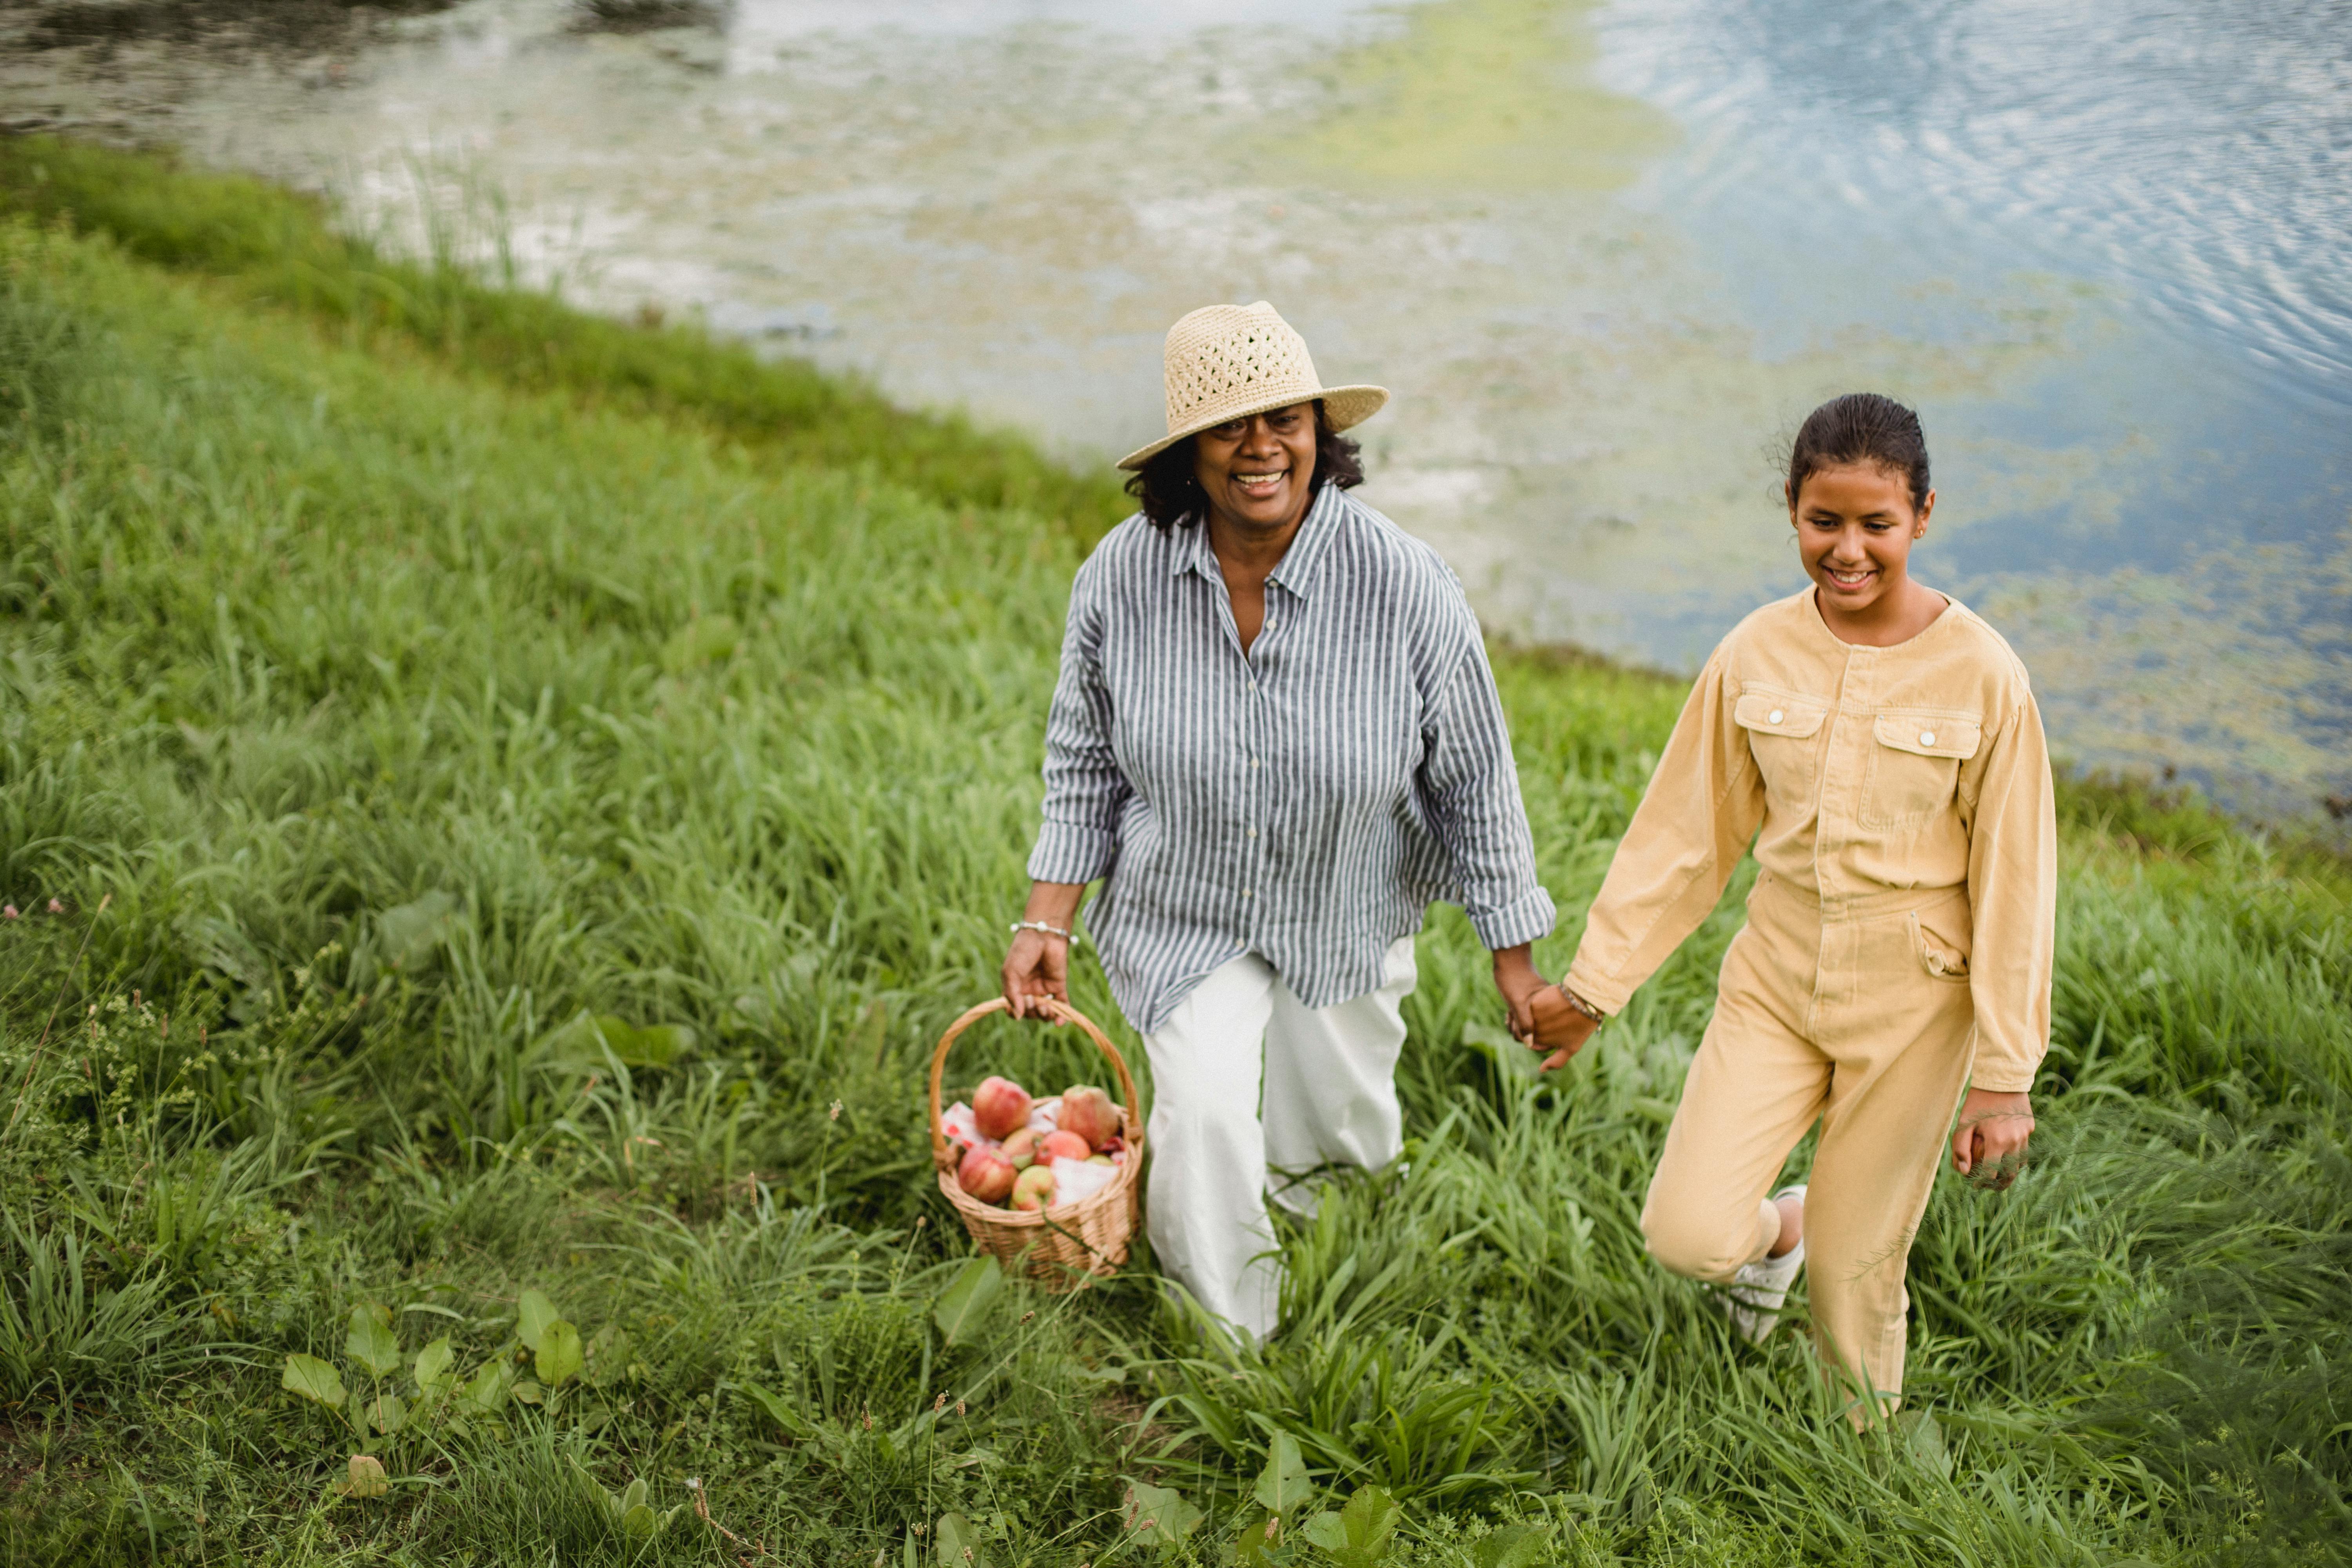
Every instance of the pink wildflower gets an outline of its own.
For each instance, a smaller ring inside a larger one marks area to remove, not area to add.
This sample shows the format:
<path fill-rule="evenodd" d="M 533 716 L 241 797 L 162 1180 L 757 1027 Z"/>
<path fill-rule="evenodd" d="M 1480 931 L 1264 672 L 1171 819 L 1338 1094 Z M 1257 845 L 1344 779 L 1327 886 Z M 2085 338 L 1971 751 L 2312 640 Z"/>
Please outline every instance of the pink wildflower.
<path fill-rule="evenodd" d="M 47 911 L 51 913 L 64 913 L 64 906 L 58 899 L 52 897 L 47 903 Z"/>
<path fill-rule="evenodd" d="M 0 907 L 0 916 L 11 920 L 19 919 L 19 911 L 14 904 L 8 904 L 4 907 Z"/>

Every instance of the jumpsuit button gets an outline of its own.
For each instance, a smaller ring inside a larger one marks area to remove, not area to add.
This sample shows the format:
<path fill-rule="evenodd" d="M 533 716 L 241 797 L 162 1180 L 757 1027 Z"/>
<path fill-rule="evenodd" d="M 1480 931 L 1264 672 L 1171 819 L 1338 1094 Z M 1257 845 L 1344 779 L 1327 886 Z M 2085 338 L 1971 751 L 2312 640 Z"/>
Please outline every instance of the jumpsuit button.
<path fill-rule="evenodd" d="M 1258 830 L 1253 826 L 1247 829 L 1247 837 L 1255 840 L 1258 836 Z"/>
<path fill-rule="evenodd" d="M 1921 745 L 1934 745 L 1936 738 L 1934 731 L 1930 731 L 1921 732 L 1920 741 Z"/>
<path fill-rule="evenodd" d="M 1780 710 L 1772 710 L 1768 716 L 1768 722 L 1778 724 L 1784 721 L 1784 711 Z"/>

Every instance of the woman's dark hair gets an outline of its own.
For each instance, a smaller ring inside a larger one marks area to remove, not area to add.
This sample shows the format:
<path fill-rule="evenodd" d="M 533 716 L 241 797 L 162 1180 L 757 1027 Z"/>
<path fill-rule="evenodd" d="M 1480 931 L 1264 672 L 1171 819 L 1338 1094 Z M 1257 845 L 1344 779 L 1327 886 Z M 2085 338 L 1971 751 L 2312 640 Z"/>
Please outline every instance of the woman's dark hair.
<path fill-rule="evenodd" d="M 1152 457 L 1126 480 L 1126 493 L 1138 499 L 1145 517 L 1156 527 L 1192 526 L 1205 514 L 1206 498 L 1195 476 L 1194 437 L 1186 437 Z M 1358 443 L 1335 430 L 1328 422 L 1323 400 L 1316 399 L 1317 460 L 1310 480 L 1310 496 L 1317 495 L 1327 482 L 1345 490 L 1361 483 L 1364 478 Z"/>
<path fill-rule="evenodd" d="M 1788 497 L 1792 509 L 1807 478 L 1828 467 L 1868 462 L 1906 477 L 1915 510 L 1925 505 L 1930 487 L 1929 459 L 1921 426 L 1914 410 L 1878 394 L 1856 393 L 1840 396 L 1820 405 L 1805 419 L 1795 438 L 1788 472 Z"/>

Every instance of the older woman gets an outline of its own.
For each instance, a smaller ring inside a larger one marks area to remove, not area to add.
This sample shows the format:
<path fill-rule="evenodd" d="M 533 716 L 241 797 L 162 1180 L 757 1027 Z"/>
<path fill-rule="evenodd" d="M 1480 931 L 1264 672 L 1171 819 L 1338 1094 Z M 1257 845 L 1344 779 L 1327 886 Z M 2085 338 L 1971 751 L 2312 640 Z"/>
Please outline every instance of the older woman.
<path fill-rule="evenodd" d="M 1433 900 L 1459 900 L 1494 956 L 1495 980 L 1518 1016 L 1542 984 L 1528 956 L 1555 915 L 1538 877 L 1503 715 L 1475 618 L 1457 581 L 1435 552 L 1344 492 L 1363 477 L 1347 429 L 1378 411 L 1388 396 L 1379 386 L 1320 386 L 1304 341 L 1267 303 L 1201 309 L 1175 322 L 1165 342 L 1167 436 L 1121 460 L 1142 510 L 1107 536 L 1077 574 L 1048 725 L 1043 828 L 1028 866 L 1034 885 L 1003 970 L 1003 992 L 1017 1015 L 1046 994 L 1066 1000 L 1069 942 L 1086 885 L 1105 881 L 1087 917 L 1118 1005 L 1142 1037 L 1153 1076 L 1149 1229 L 1160 1267 L 1216 1316 L 1261 1340 L 1276 1326 L 1278 1281 L 1265 1199 L 1311 1213 L 1307 1173 L 1333 1163 L 1383 1167 L 1402 1147 L 1393 1070 L 1405 1034 L 1400 1006 L 1415 984 L 1413 939 Z"/>

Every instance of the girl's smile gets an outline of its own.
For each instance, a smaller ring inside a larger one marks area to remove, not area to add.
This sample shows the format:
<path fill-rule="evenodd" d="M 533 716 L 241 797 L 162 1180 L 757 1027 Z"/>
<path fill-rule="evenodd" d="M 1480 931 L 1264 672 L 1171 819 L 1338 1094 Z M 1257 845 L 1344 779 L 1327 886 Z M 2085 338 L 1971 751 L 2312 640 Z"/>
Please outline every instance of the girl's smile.
<path fill-rule="evenodd" d="M 1912 543 L 1924 536 L 1936 498 L 1932 489 L 1915 508 L 1906 475 L 1895 468 L 1867 461 L 1822 466 L 1805 476 L 1801 492 L 1789 498 L 1803 563 L 1817 588 L 1816 602 L 1830 630 L 1847 642 L 1884 647 L 1905 640 L 1931 623 L 1945 606 L 1943 597 L 1912 582 L 1906 572 Z"/>

